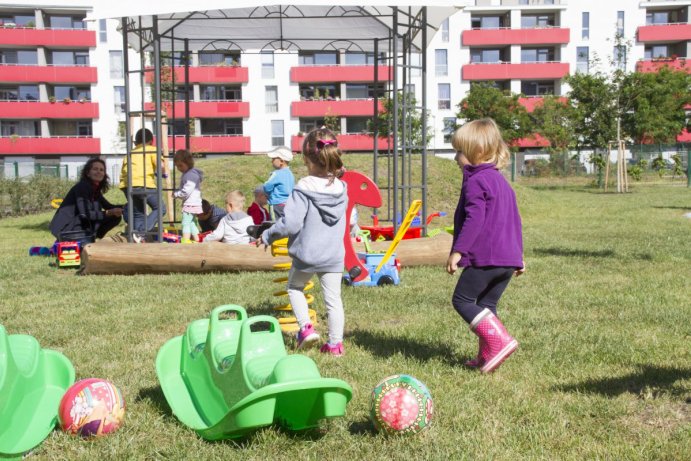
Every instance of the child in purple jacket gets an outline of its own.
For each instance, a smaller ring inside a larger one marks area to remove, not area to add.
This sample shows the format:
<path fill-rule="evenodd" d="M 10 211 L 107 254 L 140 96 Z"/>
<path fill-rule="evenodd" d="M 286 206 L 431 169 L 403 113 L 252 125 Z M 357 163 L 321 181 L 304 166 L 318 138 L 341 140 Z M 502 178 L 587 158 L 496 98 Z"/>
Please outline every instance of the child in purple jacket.
<path fill-rule="evenodd" d="M 479 350 L 477 358 L 466 362 L 467 366 L 478 368 L 484 373 L 493 371 L 517 348 L 518 342 L 510 336 L 497 316 L 496 306 L 513 275 L 521 275 L 524 271 L 521 219 L 518 210 L 515 193 L 499 170 L 508 162 L 509 152 L 498 127 L 492 119 L 487 118 L 470 122 L 457 129 L 452 138 L 452 145 L 457 152 L 456 161 L 463 170 L 463 181 L 459 200 L 454 218 L 454 231 L 453 244 L 447 263 L 447 272 L 452 275 L 461 266 L 463 270 L 452 297 L 453 306 L 479 338 Z"/>

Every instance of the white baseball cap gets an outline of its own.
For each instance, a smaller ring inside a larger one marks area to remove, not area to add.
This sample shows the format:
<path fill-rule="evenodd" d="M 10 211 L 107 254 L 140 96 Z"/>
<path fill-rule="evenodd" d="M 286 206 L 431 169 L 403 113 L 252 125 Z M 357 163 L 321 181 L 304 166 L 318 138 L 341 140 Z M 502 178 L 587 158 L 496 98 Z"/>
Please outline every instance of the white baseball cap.
<path fill-rule="evenodd" d="M 293 157 L 292 151 L 288 147 L 284 146 L 279 146 L 272 150 L 266 154 L 271 158 L 279 158 L 287 162 L 292 161 Z"/>

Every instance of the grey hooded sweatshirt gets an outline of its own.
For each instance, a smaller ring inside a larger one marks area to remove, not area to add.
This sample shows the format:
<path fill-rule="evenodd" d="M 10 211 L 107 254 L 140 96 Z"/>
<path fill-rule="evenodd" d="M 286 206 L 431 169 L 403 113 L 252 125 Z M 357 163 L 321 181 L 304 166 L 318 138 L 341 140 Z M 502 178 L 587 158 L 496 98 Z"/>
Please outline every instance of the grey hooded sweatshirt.
<path fill-rule="evenodd" d="M 288 237 L 288 252 L 292 259 L 295 269 L 307 272 L 343 272 L 345 252 L 343 241 L 346 221 L 345 214 L 348 202 L 346 184 L 335 178 L 330 185 L 328 179 L 309 176 L 299 181 L 285 205 L 285 216 L 280 218 L 274 225 L 262 234 L 262 241 L 266 244 L 270 244 L 279 238 Z"/>
<path fill-rule="evenodd" d="M 202 203 L 201 190 L 200 190 L 203 177 L 202 171 L 195 168 L 189 168 L 182 176 L 180 180 L 180 189 L 174 192 L 174 197 L 184 200 L 183 206 L 196 206 L 201 207 Z"/>

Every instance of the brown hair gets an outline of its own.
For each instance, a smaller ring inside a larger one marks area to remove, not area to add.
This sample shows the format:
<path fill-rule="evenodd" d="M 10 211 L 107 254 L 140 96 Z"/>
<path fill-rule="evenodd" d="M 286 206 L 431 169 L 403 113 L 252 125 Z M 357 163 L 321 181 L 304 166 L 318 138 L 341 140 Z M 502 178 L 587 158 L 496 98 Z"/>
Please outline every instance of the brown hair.
<path fill-rule="evenodd" d="M 184 149 L 180 149 L 175 153 L 173 158 L 174 162 L 182 162 L 190 168 L 194 168 L 194 159 L 192 155 L 188 150 Z"/>
<path fill-rule="evenodd" d="M 491 163 L 495 164 L 497 169 L 501 169 L 508 163 L 509 157 L 509 149 L 504 141 L 500 130 L 495 121 L 490 118 L 483 118 L 466 123 L 461 127 L 455 131 L 452 137 L 452 144 L 455 150 L 463 154 L 470 163 L 474 165 L 482 163 Z"/>
<path fill-rule="evenodd" d="M 326 171 L 328 175 L 336 177 L 342 171 L 343 165 L 341 157 L 342 153 L 338 147 L 337 139 L 334 133 L 327 128 L 323 127 L 311 131 L 306 136 L 303 142 L 302 151 L 303 155 L 312 163 Z"/>
<path fill-rule="evenodd" d="M 88 160 L 84 166 L 81 171 L 80 180 L 91 181 L 88 176 L 94 163 L 101 163 L 103 166 L 106 173 L 103 180 L 101 182 L 98 187 L 98 191 L 102 194 L 106 193 L 109 189 L 110 185 L 105 161 L 98 157 L 93 157 Z"/>

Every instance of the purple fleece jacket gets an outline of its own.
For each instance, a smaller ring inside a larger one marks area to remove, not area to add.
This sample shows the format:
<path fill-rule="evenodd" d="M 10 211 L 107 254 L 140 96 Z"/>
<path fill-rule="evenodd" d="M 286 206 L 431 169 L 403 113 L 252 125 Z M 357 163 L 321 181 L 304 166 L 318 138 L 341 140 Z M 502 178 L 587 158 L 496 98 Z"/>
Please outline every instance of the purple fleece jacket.
<path fill-rule="evenodd" d="M 461 193 L 454 218 L 454 234 L 452 252 L 458 252 L 462 255 L 459 265 L 463 267 L 471 266 L 475 267 L 496 266 L 521 268 L 523 264 L 522 224 L 517 205 L 515 193 L 501 173 L 490 162 L 477 165 L 466 165 L 463 169 L 464 174 Z"/>

